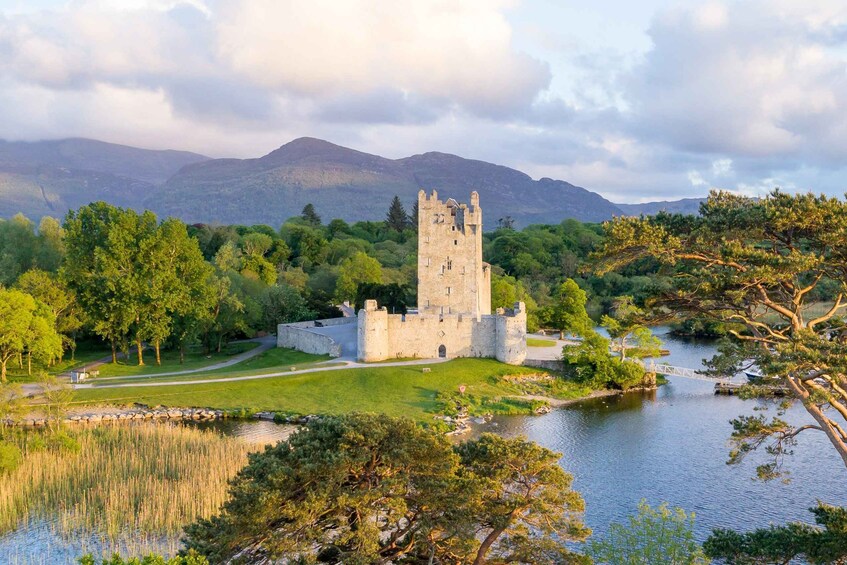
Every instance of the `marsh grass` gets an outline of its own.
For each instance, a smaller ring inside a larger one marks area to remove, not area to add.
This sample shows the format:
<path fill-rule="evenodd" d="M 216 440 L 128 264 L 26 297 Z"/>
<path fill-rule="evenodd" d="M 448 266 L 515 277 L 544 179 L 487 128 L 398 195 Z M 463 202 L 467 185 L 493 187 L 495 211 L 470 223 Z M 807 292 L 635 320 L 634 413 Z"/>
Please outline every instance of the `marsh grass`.
<path fill-rule="evenodd" d="M 117 425 L 80 430 L 75 434 L 81 448 L 76 453 L 46 449 L 26 449 L 23 463 L 0 482 L 0 532 L 10 531 L 32 520 L 43 519 L 52 521 L 63 535 L 96 533 L 111 541 L 127 535 L 178 535 L 186 524 L 215 513 L 226 497 L 227 481 L 247 462 L 247 453 L 257 448 L 237 438 L 227 437 L 213 431 L 163 424 L 146 424 L 133 426 Z"/>

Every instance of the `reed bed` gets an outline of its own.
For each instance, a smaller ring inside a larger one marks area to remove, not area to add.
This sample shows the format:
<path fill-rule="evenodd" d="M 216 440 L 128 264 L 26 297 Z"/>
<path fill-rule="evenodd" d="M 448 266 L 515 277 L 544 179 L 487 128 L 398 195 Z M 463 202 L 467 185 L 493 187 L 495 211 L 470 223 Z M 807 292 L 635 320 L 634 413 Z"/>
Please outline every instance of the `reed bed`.
<path fill-rule="evenodd" d="M 181 426 L 148 424 L 133 426 L 106 426 L 78 431 L 75 436 L 81 447 L 77 453 L 42 450 L 27 453 L 21 466 L 0 482 L 0 532 L 10 531 L 34 519 L 47 519 L 56 524 L 63 534 L 95 533 L 113 541 L 125 535 L 154 536 L 177 536 L 186 524 L 215 513 L 226 498 L 227 482 L 247 462 L 247 453 L 257 448 L 237 438 L 224 436 L 217 432 Z"/>

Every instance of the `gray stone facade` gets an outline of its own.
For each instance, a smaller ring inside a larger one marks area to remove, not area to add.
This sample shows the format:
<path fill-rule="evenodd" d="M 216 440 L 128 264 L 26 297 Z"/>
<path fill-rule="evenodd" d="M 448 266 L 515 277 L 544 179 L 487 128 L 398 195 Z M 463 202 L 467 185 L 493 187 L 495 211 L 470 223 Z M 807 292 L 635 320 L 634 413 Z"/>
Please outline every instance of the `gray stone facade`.
<path fill-rule="evenodd" d="M 482 213 L 477 192 L 472 192 L 469 205 L 459 203 L 452 199 L 442 202 L 435 191 L 429 196 L 421 189 L 418 198 L 418 312 L 404 315 L 391 315 L 372 300 L 366 301 L 365 306 L 358 314 L 357 340 L 359 361 L 372 362 L 395 358 L 478 357 L 492 357 L 506 363 L 521 364 L 526 356 L 526 311 L 524 303 L 515 303 L 514 308 L 491 314 L 491 267 L 482 261 Z"/>

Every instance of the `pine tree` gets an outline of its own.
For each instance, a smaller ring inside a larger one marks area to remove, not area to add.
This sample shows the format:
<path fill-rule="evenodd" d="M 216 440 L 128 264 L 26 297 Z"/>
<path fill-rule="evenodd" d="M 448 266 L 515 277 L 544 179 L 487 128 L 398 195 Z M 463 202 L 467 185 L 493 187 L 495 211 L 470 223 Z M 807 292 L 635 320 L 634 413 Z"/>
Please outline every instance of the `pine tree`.
<path fill-rule="evenodd" d="M 308 203 L 303 209 L 301 213 L 301 217 L 309 224 L 315 226 L 321 226 L 321 218 L 316 212 L 314 207 L 312 203 Z"/>
<path fill-rule="evenodd" d="M 398 232 L 401 232 L 409 226 L 410 222 L 406 211 L 397 195 L 395 195 L 388 210 L 385 222 L 388 228 Z"/>
<path fill-rule="evenodd" d="M 412 229 L 413 229 L 417 232 L 418 228 L 419 218 L 419 205 L 417 199 L 412 206 L 412 210 L 409 216 L 409 220 L 411 224 Z"/>

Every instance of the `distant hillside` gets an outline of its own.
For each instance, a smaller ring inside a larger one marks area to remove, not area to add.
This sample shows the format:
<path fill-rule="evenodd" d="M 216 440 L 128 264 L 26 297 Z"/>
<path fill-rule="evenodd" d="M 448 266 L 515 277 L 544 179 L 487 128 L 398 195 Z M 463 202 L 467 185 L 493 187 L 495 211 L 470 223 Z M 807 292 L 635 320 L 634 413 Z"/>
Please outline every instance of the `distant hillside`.
<path fill-rule="evenodd" d="M 521 225 L 532 223 L 558 223 L 567 217 L 587 221 L 602 221 L 622 212 L 616 206 L 597 194 L 565 182 L 548 179 L 534 180 L 525 174 L 510 168 L 448 154 L 434 152 L 393 160 L 357 151 L 312 138 L 299 138 L 258 159 L 217 159 L 186 166 L 163 185 L 162 189 L 146 200 L 146 205 L 161 213 L 178 216 L 190 221 L 206 221 L 279 224 L 285 219 L 300 212 L 304 205 L 311 202 L 325 219 L 338 217 L 348 220 L 381 220 L 391 198 L 396 193 L 410 208 L 420 188 L 437 190 L 442 194 L 465 200 L 473 189 L 480 193 L 487 226 L 492 228 L 500 217 L 511 216 Z"/>
<path fill-rule="evenodd" d="M 180 151 L 154 151 L 84 139 L 66 139 L 57 141 L 21 142 L 8 142 L 0 140 L 0 216 L 7 217 L 21 211 L 35 220 L 44 215 L 62 216 L 68 210 L 95 200 L 106 200 L 117 205 L 139 207 L 144 199 L 161 184 L 185 165 L 208 159 L 201 155 Z"/>
<path fill-rule="evenodd" d="M 349 221 L 382 219 L 393 195 L 397 193 L 410 210 L 420 188 L 438 190 L 441 195 L 466 200 L 472 190 L 479 190 L 488 230 L 496 226 L 498 219 L 510 215 L 520 227 L 533 223 L 558 223 L 567 218 L 600 222 L 615 215 L 653 213 L 659 209 L 696 212 L 698 200 L 629 205 L 612 203 L 597 194 L 564 181 L 545 178 L 536 180 L 515 169 L 449 154 L 430 152 L 394 160 L 346 148 L 315 138 L 299 138 L 262 157 L 253 159 L 210 159 L 194 153 L 178 151 L 154 151 L 84 139 L 71 139 L 28 143 L 0 141 L 0 217 L 8 217 L 20 211 L 36 220 L 43 215 L 63 216 L 69 210 L 99 199 L 135 209 L 148 208 L 163 216 L 172 215 L 190 222 L 263 223 L 276 227 L 311 202 L 326 220 L 338 217 Z"/>
<path fill-rule="evenodd" d="M 676 213 L 692 215 L 699 215 L 699 205 L 707 199 L 704 198 L 688 198 L 675 201 L 667 201 L 651 202 L 636 204 L 614 204 L 627 215 L 637 216 L 642 214 L 647 215 L 653 215 L 661 211 L 665 211 L 671 213 Z"/>

